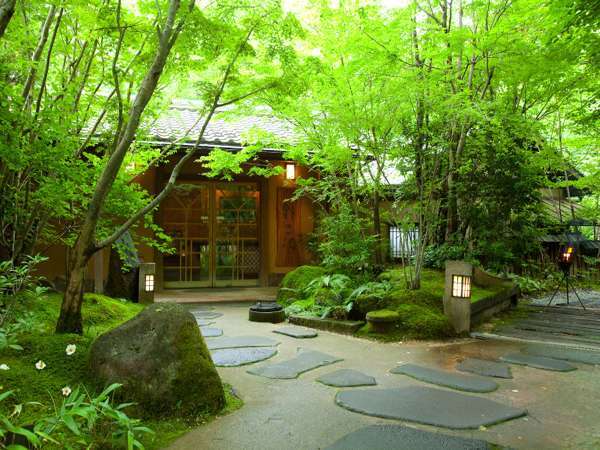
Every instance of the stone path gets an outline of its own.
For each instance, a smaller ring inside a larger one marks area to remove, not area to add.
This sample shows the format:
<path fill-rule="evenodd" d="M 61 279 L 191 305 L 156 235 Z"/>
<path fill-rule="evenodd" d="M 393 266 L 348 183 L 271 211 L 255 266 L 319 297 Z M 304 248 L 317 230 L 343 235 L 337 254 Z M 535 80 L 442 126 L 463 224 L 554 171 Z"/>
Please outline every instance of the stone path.
<path fill-rule="evenodd" d="M 491 446 L 486 441 L 452 436 L 444 434 L 425 431 L 398 425 L 371 425 L 348 434 L 330 446 L 325 450 L 363 450 L 367 449 L 388 450 L 433 450 L 437 449 L 450 450 L 491 450 Z"/>
<path fill-rule="evenodd" d="M 300 339 L 311 338 L 317 337 L 318 333 L 311 329 L 301 327 L 291 326 L 283 327 L 273 330 L 273 333 L 276 333 Z"/>
<path fill-rule="evenodd" d="M 219 328 L 214 327 L 210 327 L 200 326 L 200 329 L 202 334 L 205 338 L 210 337 L 217 337 L 223 335 L 223 330 Z"/>
<path fill-rule="evenodd" d="M 455 367 L 460 371 L 474 373 L 483 376 L 508 379 L 513 379 L 512 375 L 509 364 L 507 364 L 494 361 L 484 360 L 476 358 L 466 358 Z"/>
<path fill-rule="evenodd" d="M 514 364 L 518 364 L 540 369 L 553 371 L 566 372 L 573 371 L 577 369 L 576 367 L 569 363 L 561 360 L 539 356 L 515 353 L 512 353 L 501 357 L 501 360 Z"/>
<path fill-rule="evenodd" d="M 211 354 L 214 364 L 218 367 L 234 367 L 246 365 L 266 360 L 277 354 L 277 349 L 274 347 L 245 347 L 241 348 L 229 348 L 212 350 Z"/>
<path fill-rule="evenodd" d="M 319 367 L 332 364 L 343 360 L 331 355 L 316 351 L 303 349 L 298 349 L 298 355 L 294 358 L 281 362 L 255 368 L 248 370 L 248 373 L 268 378 L 279 379 L 290 379 L 297 378 L 300 374 Z"/>
<path fill-rule="evenodd" d="M 507 406 L 485 398 L 472 396 L 444 390 L 426 387 L 405 387 L 390 389 L 349 390 L 339 392 L 336 396 L 336 403 L 349 410 L 377 417 L 402 420 L 452 429 L 464 429 L 476 428 L 495 424 L 526 415 L 526 409 Z"/>
<path fill-rule="evenodd" d="M 568 364 L 567 360 L 575 358 L 578 363 L 600 361 L 600 353 L 575 352 L 507 343 L 461 340 L 453 344 L 384 344 L 323 332 L 305 342 L 306 348 L 298 352 L 296 341 L 306 334 L 304 328 L 247 322 L 247 305 L 218 305 L 216 310 L 193 311 L 197 320 L 214 321 L 228 336 L 206 338 L 206 342 L 224 380 L 234 386 L 245 402 L 244 407 L 180 438 L 171 448 L 251 449 L 382 448 L 489 448 L 487 441 L 515 448 L 564 448 L 568 439 L 574 438 L 573 430 L 594 429 L 596 405 L 600 403 L 600 379 L 586 365 L 574 374 L 565 375 L 521 365 L 512 368 L 497 359 L 515 354 L 526 357 L 555 356 L 554 362 Z M 434 433 L 419 429 L 419 423 L 454 430 L 470 429 L 467 435 Z M 432 383 L 455 389 L 477 390 L 479 396 L 426 386 Z M 402 370 L 409 378 L 390 374 L 391 369 L 399 364 Z M 408 422 L 411 426 L 385 424 L 378 419 Z M 577 382 L 565 383 L 559 376 L 576 377 Z M 280 329 L 281 342 L 268 337 Z M 340 368 L 333 371 L 322 366 L 336 363 Z M 519 419 L 529 411 L 536 420 Z M 465 374 L 460 371 L 469 371 L 486 377 Z M 377 383 L 378 387 L 358 388 Z M 363 446 L 364 441 L 378 445 Z M 578 417 L 565 416 L 566 411 Z M 251 364 L 250 368 L 236 366 Z"/>
<path fill-rule="evenodd" d="M 358 371 L 350 369 L 341 369 L 319 377 L 316 381 L 329 386 L 338 387 L 352 387 L 376 385 L 377 383 L 374 377 L 370 376 Z"/>
<path fill-rule="evenodd" d="M 472 375 L 466 375 L 459 373 L 441 370 L 433 368 L 407 363 L 390 370 L 390 373 L 406 375 L 422 381 L 441 386 L 468 392 L 481 393 L 486 393 L 494 391 L 498 388 L 498 384 L 491 379 Z"/>

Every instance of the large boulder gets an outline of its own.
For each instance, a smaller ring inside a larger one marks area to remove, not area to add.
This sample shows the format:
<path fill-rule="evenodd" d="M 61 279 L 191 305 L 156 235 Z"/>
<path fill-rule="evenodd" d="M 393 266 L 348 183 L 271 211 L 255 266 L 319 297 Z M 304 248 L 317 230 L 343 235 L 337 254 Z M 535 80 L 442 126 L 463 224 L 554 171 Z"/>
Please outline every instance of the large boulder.
<path fill-rule="evenodd" d="M 180 305 L 153 304 L 129 321 L 97 338 L 90 349 L 89 368 L 92 378 L 104 386 L 116 382 L 124 385 L 119 391 L 120 400 L 137 402 L 137 413 L 147 416 L 177 415 L 182 417 L 217 412 L 223 408 L 225 403 L 223 386 L 193 315 Z"/>

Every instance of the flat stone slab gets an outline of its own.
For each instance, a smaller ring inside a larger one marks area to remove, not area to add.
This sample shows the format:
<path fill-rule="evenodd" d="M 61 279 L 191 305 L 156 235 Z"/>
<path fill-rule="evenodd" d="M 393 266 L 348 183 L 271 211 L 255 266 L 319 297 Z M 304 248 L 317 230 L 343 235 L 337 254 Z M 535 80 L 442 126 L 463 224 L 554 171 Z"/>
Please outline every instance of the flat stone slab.
<path fill-rule="evenodd" d="M 480 393 L 491 392 L 498 388 L 498 384 L 492 380 L 486 378 L 458 373 L 407 363 L 394 368 L 390 372 L 396 374 L 402 374 L 426 382 L 463 391 Z"/>
<path fill-rule="evenodd" d="M 280 327 L 272 331 L 276 333 L 296 338 L 300 339 L 309 338 L 314 338 L 319 334 L 313 330 L 301 327 Z"/>
<path fill-rule="evenodd" d="M 265 360 L 274 356 L 277 352 L 277 347 L 248 347 L 246 348 L 232 348 L 211 350 L 211 355 L 215 365 L 221 367 L 236 367 L 254 363 Z"/>
<path fill-rule="evenodd" d="M 576 349 L 563 346 L 536 344 L 525 346 L 524 352 L 529 354 L 580 363 L 600 365 L 600 352 L 591 350 Z"/>
<path fill-rule="evenodd" d="M 205 327 L 201 326 L 200 328 L 202 336 L 205 337 L 215 337 L 222 336 L 223 332 L 223 330 L 219 328 L 213 327 Z"/>
<path fill-rule="evenodd" d="M 205 311 L 201 310 L 202 311 L 192 311 L 192 313 L 196 319 L 215 319 L 219 317 L 223 316 L 223 314 L 218 312 L 210 311 L 209 310 Z"/>
<path fill-rule="evenodd" d="M 247 373 L 274 379 L 292 379 L 297 378 L 300 374 L 310 370 L 337 362 L 343 359 L 320 352 L 311 350 L 298 349 L 298 354 L 295 358 L 285 361 L 248 370 Z"/>
<path fill-rule="evenodd" d="M 492 361 L 475 358 L 466 358 L 455 367 L 460 371 L 474 373 L 478 375 L 498 378 L 513 379 L 509 365 L 501 362 Z"/>
<path fill-rule="evenodd" d="M 270 347 L 279 345 L 278 341 L 266 337 L 258 336 L 237 336 L 235 337 L 226 337 L 224 338 L 207 340 L 207 346 L 209 350 L 228 348 L 257 347 Z"/>
<path fill-rule="evenodd" d="M 565 361 L 539 356 L 531 355 L 520 353 L 515 353 L 503 356 L 501 356 L 500 360 L 514 364 L 522 365 L 545 370 L 565 372 L 576 370 L 576 367 Z"/>
<path fill-rule="evenodd" d="M 340 387 L 350 387 L 376 385 L 377 384 L 375 378 L 358 371 L 350 369 L 341 369 L 322 376 L 315 381 L 317 381 L 329 386 Z"/>
<path fill-rule="evenodd" d="M 526 410 L 512 407 L 484 398 L 450 391 L 426 387 L 405 387 L 389 389 L 363 389 L 342 391 L 337 394 L 335 400 L 338 405 L 346 409 L 367 415 L 391 419 L 395 419 L 454 429 L 470 429 L 488 426 L 526 415 Z"/>
<path fill-rule="evenodd" d="M 447 435 L 440 433 L 426 431 L 399 425 L 371 425 L 353 432 L 343 437 L 330 446 L 325 450 L 363 450 L 367 449 L 388 450 L 431 450 L 435 449 L 452 450 L 488 450 L 493 447 L 486 441 Z"/>
<path fill-rule="evenodd" d="M 202 327 L 205 326 L 206 326 L 216 323 L 212 320 L 200 319 L 196 319 L 197 324 Z"/>

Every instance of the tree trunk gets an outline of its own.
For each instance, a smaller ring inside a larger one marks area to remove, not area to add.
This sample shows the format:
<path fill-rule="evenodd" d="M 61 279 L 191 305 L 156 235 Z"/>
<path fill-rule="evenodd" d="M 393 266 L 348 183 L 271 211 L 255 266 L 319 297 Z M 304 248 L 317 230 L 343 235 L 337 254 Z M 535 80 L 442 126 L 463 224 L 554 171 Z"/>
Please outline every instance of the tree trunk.
<path fill-rule="evenodd" d="M 382 236 L 381 222 L 380 215 L 380 202 L 379 193 L 375 191 L 373 201 L 373 223 L 374 233 L 376 238 L 375 245 L 375 263 L 378 265 L 383 265 Z"/>
<path fill-rule="evenodd" d="M 90 258 L 85 252 L 80 249 L 81 243 L 79 240 L 70 258 L 70 264 L 64 296 L 59 317 L 56 328 L 56 333 L 73 333 L 82 334 L 83 328 L 81 310 L 83 299 L 84 280 L 88 262 Z"/>
<path fill-rule="evenodd" d="M 15 10 L 16 0 L 0 0 L 0 38 L 3 36 L 10 21 L 13 15 Z"/>
<path fill-rule="evenodd" d="M 56 333 L 82 333 L 82 322 L 81 311 L 84 276 L 88 262 L 93 254 L 104 246 L 96 244 L 96 228 L 106 199 L 112 187 L 127 152 L 135 136 L 144 110 L 154 93 L 172 47 L 183 25 L 183 20 L 176 26 L 176 18 L 180 5 L 180 0 L 169 0 L 169 12 L 159 37 L 159 43 L 153 60 L 141 84 L 131 108 L 127 122 L 119 134 L 117 142 L 110 157 L 97 182 L 73 251 L 67 284 L 56 329 Z M 189 12 L 193 9 L 194 1 L 190 1 Z"/>

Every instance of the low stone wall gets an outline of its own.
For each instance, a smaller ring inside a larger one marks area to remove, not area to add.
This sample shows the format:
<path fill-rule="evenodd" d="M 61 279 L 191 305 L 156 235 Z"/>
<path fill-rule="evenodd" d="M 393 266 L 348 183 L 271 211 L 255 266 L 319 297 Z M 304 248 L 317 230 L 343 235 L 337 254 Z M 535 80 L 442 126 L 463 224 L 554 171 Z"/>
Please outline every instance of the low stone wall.
<path fill-rule="evenodd" d="M 470 316 L 471 328 L 491 318 L 492 316 L 517 305 L 518 299 L 520 295 L 519 289 L 515 286 L 508 286 L 494 295 L 483 299 L 471 304 L 471 311 Z"/>
<path fill-rule="evenodd" d="M 292 315 L 288 319 L 290 323 L 302 326 L 345 334 L 353 334 L 361 328 L 366 323 L 362 321 L 349 321 L 343 320 L 323 319 L 316 317 L 311 317 Z"/>

